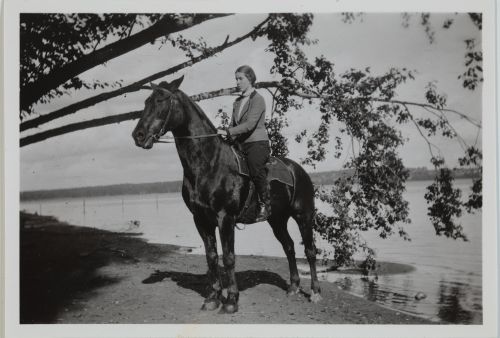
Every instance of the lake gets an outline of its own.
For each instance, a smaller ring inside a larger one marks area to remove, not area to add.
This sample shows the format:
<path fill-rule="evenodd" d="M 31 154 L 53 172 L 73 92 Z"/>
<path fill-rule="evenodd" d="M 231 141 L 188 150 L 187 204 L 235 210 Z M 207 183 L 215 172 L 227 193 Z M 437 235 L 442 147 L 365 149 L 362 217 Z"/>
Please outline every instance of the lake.
<path fill-rule="evenodd" d="M 410 205 L 411 224 L 405 227 L 411 238 L 411 242 L 402 240 L 397 235 L 385 240 L 370 231 L 362 235 L 375 250 L 377 260 L 413 265 L 416 270 L 403 274 L 381 275 L 376 278 L 364 279 L 356 276 L 333 272 L 319 274 L 322 280 L 333 282 L 346 291 L 388 307 L 427 318 L 440 323 L 482 324 L 482 212 L 462 215 L 461 222 L 469 241 L 455 240 L 436 236 L 432 223 L 428 220 L 424 193 L 429 181 L 408 181 L 405 197 Z M 21 202 L 21 209 L 39 214 L 56 216 L 59 220 L 75 225 L 88 226 L 111 231 L 140 232 L 143 238 L 152 243 L 166 243 L 191 247 L 194 254 L 204 254 L 203 244 L 198 234 L 191 216 L 179 193 L 167 193 L 151 195 L 130 195 L 76 199 L 61 199 Z M 280 244 L 275 238 L 270 227 L 266 222 L 246 226 L 235 234 L 235 244 L 236 254 L 247 255 L 285 256 Z M 290 235 L 294 239 L 297 257 L 305 257 L 297 225 L 290 219 L 289 224 Z M 458 186 L 465 188 L 470 185 L 470 180 L 463 179 L 456 182 Z M 317 247 L 327 247 L 327 243 L 317 238 Z M 424 293 L 426 298 L 418 300 L 414 297 L 419 292 Z M 298 266 L 302 271 L 309 271 L 307 266 Z M 318 205 L 320 211 L 326 206 Z M 308 285 L 307 281 L 303 281 L 303 285 Z"/>

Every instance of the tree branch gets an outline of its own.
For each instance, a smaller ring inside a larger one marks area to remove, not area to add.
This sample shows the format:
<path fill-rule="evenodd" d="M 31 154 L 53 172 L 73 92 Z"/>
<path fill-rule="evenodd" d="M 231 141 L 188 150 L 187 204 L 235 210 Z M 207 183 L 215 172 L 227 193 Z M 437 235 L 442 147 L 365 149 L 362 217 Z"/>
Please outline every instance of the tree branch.
<path fill-rule="evenodd" d="M 134 26 L 135 26 L 135 20 L 133 20 L 130 26 L 127 34 L 127 38 L 130 37 Z"/>
<path fill-rule="evenodd" d="M 49 138 L 80 130 L 122 122 L 139 118 L 142 112 L 140 111 L 128 112 L 130 113 L 119 114 L 102 118 L 76 123 L 52 129 L 28 136 L 24 137 L 20 139 L 20 145 L 21 147 L 48 139 Z M 191 96 L 189 97 L 194 101 L 199 101 L 221 96 L 230 96 L 238 91 L 236 87 L 232 87 L 215 91 L 203 93 Z M 265 82 L 256 84 L 256 87 L 261 88 L 264 86 L 271 86 L 274 82 Z M 141 86 L 136 90 L 145 89 L 152 89 L 149 87 Z"/>
<path fill-rule="evenodd" d="M 259 31 L 265 23 L 269 21 L 269 16 L 265 20 L 258 25 L 254 27 L 254 29 L 245 35 L 241 36 L 230 42 L 225 41 L 223 44 L 214 48 L 208 53 L 195 57 L 189 61 L 180 64 L 160 72 L 151 75 L 124 87 L 88 98 L 47 114 L 43 115 L 21 123 L 20 126 L 20 132 L 31 128 L 35 128 L 43 124 L 64 116 L 66 116 L 99 103 L 124 94 L 140 90 L 142 86 L 150 82 L 174 73 L 217 54 L 226 49 L 233 46 L 259 32 Z"/>
<path fill-rule="evenodd" d="M 436 110 L 442 112 L 450 112 L 455 114 L 466 120 L 478 128 L 482 128 L 481 123 L 474 120 L 469 117 L 465 114 L 458 111 L 452 109 L 442 108 L 437 108 L 430 104 L 420 103 L 408 101 L 394 100 L 389 100 L 374 98 L 369 98 L 369 100 L 374 102 L 389 103 L 404 105 L 417 106 L 423 108 L 428 108 Z M 329 97 L 326 95 L 319 95 L 319 94 L 303 88 L 307 90 L 306 92 L 302 92 L 294 91 L 292 94 L 303 98 L 314 99 L 325 99 Z M 279 82 L 263 82 L 261 88 L 269 88 L 274 86 L 281 87 Z M 366 100 L 366 98 L 353 98 L 353 100 Z"/>
<path fill-rule="evenodd" d="M 83 72 L 150 42 L 159 37 L 183 30 L 198 24 L 204 21 L 231 14 L 190 14 L 188 15 L 181 15 L 178 17 L 166 16 L 151 26 L 127 38 L 119 40 L 104 47 L 62 67 L 40 78 L 35 82 L 27 84 L 21 88 L 21 109 L 28 110 L 30 106 L 38 101 L 42 96 Z"/>
<path fill-rule="evenodd" d="M 408 107 L 407 106 L 403 104 L 404 107 L 410 117 L 410 118 L 416 127 L 418 131 L 425 141 L 426 141 L 431 157 L 434 157 L 433 150 L 432 152 L 432 147 L 436 148 L 439 152 L 440 151 L 439 148 L 429 141 L 428 139 L 422 131 L 420 127 L 416 121 L 414 120 L 413 116 L 409 111 Z"/>
<path fill-rule="evenodd" d="M 452 109 L 442 108 L 437 108 L 431 104 L 419 103 L 408 101 L 393 100 L 371 99 L 376 102 L 394 103 L 404 105 L 419 106 L 417 107 L 428 108 L 433 109 L 442 112 L 450 112 L 460 116 L 460 117 L 465 119 L 472 124 L 479 128 L 482 128 L 481 123 L 478 122 L 472 119 L 465 114 L 458 111 Z"/>
<path fill-rule="evenodd" d="M 273 118 L 275 110 L 275 96 L 278 90 L 277 88 L 274 93 L 268 88 L 265 89 L 270 93 L 270 94 L 272 98 L 271 107 L 271 119 Z"/>
<path fill-rule="evenodd" d="M 110 124 L 119 123 L 124 121 L 131 120 L 139 118 L 142 113 L 142 109 L 141 111 L 135 111 L 123 114 L 116 115 L 110 116 L 103 118 L 80 122 L 63 126 L 63 127 L 56 128 L 25 137 L 20 139 L 20 147 L 35 143 L 57 136 L 76 131 Z"/>
<path fill-rule="evenodd" d="M 446 123 L 449 127 L 455 134 L 456 138 L 457 137 L 459 145 L 461 146 L 464 151 L 468 146 L 466 142 L 460 135 L 449 121 L 445 114 L 442 111 L 440 116 L 428 108 L 427 107 L 423 107 L 425 110 L 438 117 L 444 119 Z M 479 127 L 478 130 L 480 129 Z"/>
<path fill-rule="evenodd" d="M 27 137 L 21 138 L 21 147 L 30 144 L 34 143 L 56 136 L 82 129 L 106 125 L 139 118 L 139 113 L 135 112 L 122 114 L 69 125 L 35 134 Z M 195 101 L 200 101 L 222 96 L 231 96 L 238 92 L 236 86 L 198 94 L 190 96 L 191 99 Z M 407 103 L 403 101 L 389 101 L 385 100 L 384 102 L 402 104 L 409 114 L 411 119 L 416 125 L 418 130 L 424 138 L 430 147 L 431 145 L 439 149 L 428 140 L 423 134 L 418 125 L 413 119 L 413 117 L 409 111 L 407 105 L 428 106 L 427 104 L 420 104 L 411 102 Z M 259 82 L 255 84 L 255 88 L 261 89 L 274 88 L 281 88 L 279 81 L 269 81 L 267 82 Z M 300 97 L 313 98 L 319 98 L 306 93 L 294 91 L 292 94 Z M 136 90 L 146 89 L 150 90 L 151 88 L 147 86 L 139 86 Z M 382 102 L 382 100 L 373 100 L 375 101 Z M 436 109 L 432 105 L 431 108 Z M 463 114 L 458 112 L 456 113 Z"/>

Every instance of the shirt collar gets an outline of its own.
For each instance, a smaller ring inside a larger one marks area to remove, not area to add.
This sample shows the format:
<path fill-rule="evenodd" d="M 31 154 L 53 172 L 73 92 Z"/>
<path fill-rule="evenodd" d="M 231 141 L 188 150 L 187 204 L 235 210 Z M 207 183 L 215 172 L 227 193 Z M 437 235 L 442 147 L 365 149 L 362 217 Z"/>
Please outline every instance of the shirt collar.
<path fill-rule="evenodd" d="M 252 89 L 252 90 L 245 95 L 243 94 L 240 95 L 241 98 L 243 98 L 251 96 L 251 95 L 255 90 L 255 88 Z"/>

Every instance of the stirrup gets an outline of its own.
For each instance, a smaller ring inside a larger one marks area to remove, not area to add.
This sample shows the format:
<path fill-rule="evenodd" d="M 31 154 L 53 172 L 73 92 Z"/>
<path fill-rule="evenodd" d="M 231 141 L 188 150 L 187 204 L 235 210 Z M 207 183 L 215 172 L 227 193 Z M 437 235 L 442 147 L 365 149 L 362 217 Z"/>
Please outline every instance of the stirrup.
<path fill-rule="evenodd" d="M 269 209 L 265 204 L 259 206 L 259 213 L 257 216 L 255 221 L 257 222 L 261 222 L 265 221 L 269 218 L 270 214 Z"/>
<path fill-rule="evenodd" d="M 269 216 L 264 214 L 260 214 L 260 216 L 259 214 L 255 220 L 256 224 L 258 222 L 262 222 L 267 221 L 267 220 Z"/>

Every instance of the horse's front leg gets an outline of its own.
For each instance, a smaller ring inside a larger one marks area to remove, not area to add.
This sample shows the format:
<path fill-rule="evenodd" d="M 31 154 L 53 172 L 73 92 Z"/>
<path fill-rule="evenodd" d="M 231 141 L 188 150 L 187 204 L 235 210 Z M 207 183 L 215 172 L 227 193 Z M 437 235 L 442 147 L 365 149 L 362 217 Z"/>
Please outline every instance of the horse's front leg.
<path fill-rule="evenodd" d="M 226 272 L 228 276 L 228 294 L 227 299 L 222 308 L 220 313 L 233 313 L 238 311 L 238 306 L 239 292 L 236 280 L 235 272 L 234 233 L 235 219 L 231 216 L 225 215 L 219 218 L 219 231 L 223 254 L 223 261 Z"/>
<path fill-rule="evenodd" d="M 206 297 L 202 306 L 202 310 L 214 310 L 218 308 L 221 302 L 222 291 L 222 287 L 219 270 L 217 248 L 215 231 L 216 223 L 210 222 L 205 218 L 199 215 L 195 215 L 194 220 L 199 233 L 204 243 L 208 268 L 208 272 L 207 274 L 209 281 L 208 290 Z"/>

